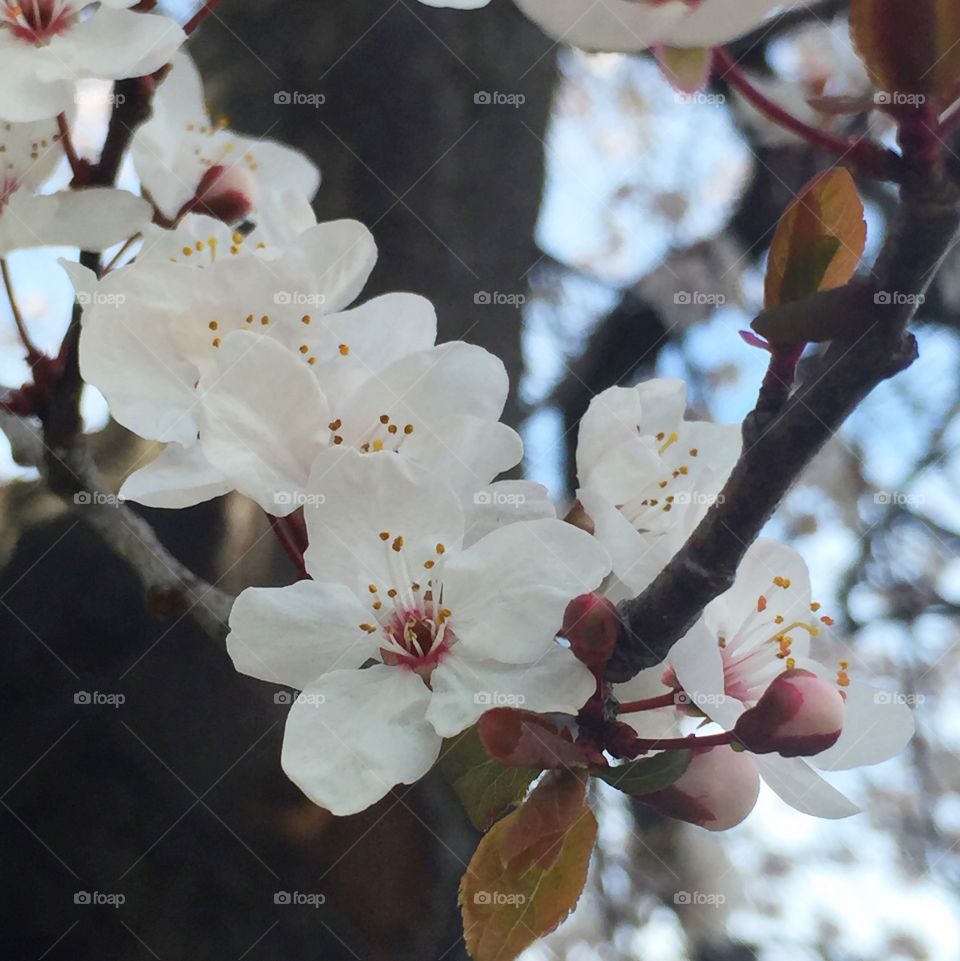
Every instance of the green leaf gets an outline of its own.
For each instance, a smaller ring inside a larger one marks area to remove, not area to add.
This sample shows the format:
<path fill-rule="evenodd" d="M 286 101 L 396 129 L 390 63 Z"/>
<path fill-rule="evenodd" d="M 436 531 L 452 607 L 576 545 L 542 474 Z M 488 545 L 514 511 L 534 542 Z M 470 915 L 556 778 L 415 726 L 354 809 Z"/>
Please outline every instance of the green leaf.
<path fill-rule="evenodd" d="M 666 751 L 648 758 L 642 758 L 612 767 L 594 770 L 592 773 L 617 789 L 632 796 L 641 796 L 662 790 L 670 786 L 686 771 L 692 757 L 692 752 L 688 750 Z"/>
<path fill-rule="evenodd" d="M 570 772 L 552 772 L 545 777 L 521 807 L 496 824 L 481 841 L 461 882 L 460 897 L 466 947 L 474 961 L 511 961 L 534 942 L 558 926 L 574 908 L 586 881 L 589 862 L 596 839 L 597 823 L 586 802 L 584 782 Z"/>
<path fill-rule="evenodd" d="M 440 770 L 459 798 L 474 826 L 481 831 L 486 830 L 499 818 L 522 799 L 532 782 L 541 773 L 538 769 L 519 767 L 507 767 L 491 759 L 484 748 L 476 728 L 472 727 L 460 735 L 445 742 L 439 762 Z"/>

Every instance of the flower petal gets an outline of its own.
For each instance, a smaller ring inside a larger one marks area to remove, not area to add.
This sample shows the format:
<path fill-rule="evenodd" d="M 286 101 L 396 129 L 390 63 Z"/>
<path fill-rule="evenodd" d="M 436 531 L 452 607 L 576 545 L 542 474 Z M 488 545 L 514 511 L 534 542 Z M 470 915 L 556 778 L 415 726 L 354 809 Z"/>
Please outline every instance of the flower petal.
<path fill-rule="evenodd" d="M 860 812 L 860 808 L 820 776 L 802 758 L 785 758 L 774 754 L 753 756 L 765 782 L 781 799 L 800 812 L 821 818 L 834 819 L 847 817 Z"/>
<path fill-rule="evenodd" d="M 313 267 L 315 274 L 315 289 L 311 292 L 322 296 L 323 310 L 329 314 L 337 312 L 349 305 L 361 292 L 376 262 L 377 249 L 371 232 L 358 221 L 344 219 L 320 224 L 307 230 L 300 236 L 300 248 L 305 258 Z"/>
<path fill-rule="evenodd" d="M 120 489 L 119 495 L 123 498 L 149 507 L 177 509 L 191 506 L 224 495 L 234 489 L 232 484 L 215 468 L 207 460 L 199 446 L 186 447 L 172 442 L 150 463 L 129 475 Z"/>
<path fill-rule="evenodd" d="M 394 785 L 415 783 L 430 770 L 438 756 L 443 742 L 425 718 L 431 693 L 417 674 L 401 669 L 379 665 L 360 671 L 333 671 L 306 688 L 292 707 L 286 726 L 281 759 L 284 772 L 313 801 L 338 816 L 357 814 L 385 796 Z"/>
<path fill-rule="evenodd" d="M 425 562 L 435 560 L 438 542 L 451 552 L 458 550 L 463 536 L 464 514 L 454 491 L 434 475 L 393 452 L 362 454 L 356 450 L 333 447 L 322 453 L 314 464 L 307 487 L 308 501 L 304 510 L 309 538 L 306 560 L 308 572 L 317 580 L 343 583 L 362 594 L 370 583 L 408 589 L 411 583 L 397 583 L 401 575 L 426 580 Z"/>
<path fill-rule="evenodd" d="M 596 682 L 589 670 L 577 660 L 569 649 L 554 643 L 545 649 L 543 655 L 533 664 L 506 664 L 493 660 L 474 660 L 458 644 L 441 662 L 431 676 L 432 695 L 427 716 L 440 736 L 451 737 L 475 723 L 483 713 L 493 707 L 511 706 L 538 713 L 561 712 L 575 714 L 594 693 Z"/>
<path fill-rule="evenodd" d="M 604 548 L 590 535 L 562 521 L 545 519 L 502 526 L 447 562 L 443 568 L 444 606 L 452 610 L 451 627 L 474 659 L 492 658 L 515 664 L 530 663 L 540 658 L 561 625 L 566 604 L 575 596 L 595 589 L 609 570 L 609 558 Z"/>
<path fill-rule="evenodd" d="M 832 747 L 809 760 L 817 767 L 826 770 L 841 770 L 880 763 L 900 753 L 909 742 L 915 731 L 914 714 L 901 699 L 887 691 L 882 691 L 870 685 L 854 681 L 843 690 L 846 696 L 843 727 L 840 737 Z M 826 680 L 833 680 L 828 671 Z"/>
<path fill-rule="evenodd" d="M 200 385 L 200 443 L 208 459 L 242 493 L 252 498 L 268 513 L 284 517 L 301 505 L 299 495 L 305 488 L 311 466 L 318 453 L 327 447 L 329 413 L 326 398 L 311 370 L 277 341 L 256 334 L 239 331 L 227 335 L 216 353 L 216 367 L 202 378 Z"/>
<path fill-rule="evenodd" d="M 531 481 L 521 480 L 502 480 L 481 487 L 465 497 L 466 531 L 463 545 L 469 546 L 499 527 L 511 523 L 547 518 L 556 520 L 556 509 L 546 487 Z"/>
<path fill-rule="evenodd" d="M 376 644 L 357 626 L 370 615 L 353 593 L 341 585 L 304 580 L 282 588 L 248 588 L 239 595 L 231 611 L 227 649 L 238 672 L 270 682 L 302 689 L 321 676 L 338 669 L 358 668 L 376 652 Z"/>

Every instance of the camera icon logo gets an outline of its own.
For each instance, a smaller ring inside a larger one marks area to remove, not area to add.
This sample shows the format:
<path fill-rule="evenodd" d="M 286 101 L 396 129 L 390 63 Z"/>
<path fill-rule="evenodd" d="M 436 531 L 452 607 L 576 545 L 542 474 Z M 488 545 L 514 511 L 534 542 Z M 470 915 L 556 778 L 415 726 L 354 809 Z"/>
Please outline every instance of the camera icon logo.
<path fill-rule="evenodd" d="M 678 905 L 683 905 L 690 904 L 692 900 L 689 892 L 683 891 L 679 891 L 674 894 L 674 903 Z"/>
<path fill-rule="evenodd" d="M 277 91 L 274 95 L 274 103 L 278 105 L 289 105 L 292 101 L 292 95 L 287 91 Z"/>
<path fill-rule="evenodd" d="M 89 905 L 92 901 L 90 893 L 85 891 L 79 891 L 74 893 L 73 900 L 74 904 L 79 905 Z"/>
<path fill-rule="evenodd" d="M 485 91 L 481 91 L 474 94 L 474 103 L 480 105 L 488 105 L 492 103 L 492 97 L 490 93 Z"/>
<path fill-rule="evenodd" d="M 288 691 L 279 691 L 274 693 L 274 703 L 278 705 L 292 705 L 295 699 L 295 695 Z"/>
<path fill-rule="evenodd" d="M 489 893 L 484 891 L 481 891 L 474 894 L 474 904 L 487 905 L 491 903 L 491 897 Z"/>
<path fill-rule="evenodd" d="M 279 905 L 287 905 L 291 904 L 291 893 L 284 891 L 274 892 L 274 904 Z"/>
<path fill-rule="evenodd" d="M 689 291 L 680 291 L 674 294 L 674 303 L 677 305 L 690 305 L 692 301 L 692 297 Z"/>
<path fill-rule="evenodd" d="M 489 506 L 492 502 L 492 496 L 490 492 L 486 491 L 479 491 L 474 494 L 473 500 L 475 505 L 480 506 Z"/>
<path fill-rule="evenodd" d="M 92 697 L 90 693 L 86 691 L 79 691 L 74 693 L 74 703 L 78 705 L 90 705 L 92 702 Z"/>

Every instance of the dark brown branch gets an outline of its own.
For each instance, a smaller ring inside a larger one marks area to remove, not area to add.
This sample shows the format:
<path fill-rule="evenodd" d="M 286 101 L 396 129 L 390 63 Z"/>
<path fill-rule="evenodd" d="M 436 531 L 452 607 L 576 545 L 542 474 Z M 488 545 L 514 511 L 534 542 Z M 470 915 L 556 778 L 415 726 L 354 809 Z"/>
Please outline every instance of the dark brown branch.
<path fill-rule="evenodd" d="M 611 681 L 623 681 L 664 658 L 675 641 L 682 637 L 709 602 L 731 586 L 740 561 L 797 477 L 855 407 L 880 382 L 907 367 L 916 357 L 916 342 L 906 329 L 933 277 L 960 231 L 960 194 L 954 183 L 933 174 L 911 176 L 903 187 L 898 211 L 869 280 L 850 283 L 842 294 L 819 295 L 809 301 L 810 310 L 833 310 L 844 336 L 831 342 L 812 363 L 802 386 L 776 412 L 755 411 L 743 422 L 744 450 L 718 500 L 678 554 L 640 596 L 622 605 L 623 631 L 607 673 Z M 889 294 L 889 303 L 877 303 L 876 293 Z M 861 319 L 859 330 L 851 328 L 851 316 Z"/>

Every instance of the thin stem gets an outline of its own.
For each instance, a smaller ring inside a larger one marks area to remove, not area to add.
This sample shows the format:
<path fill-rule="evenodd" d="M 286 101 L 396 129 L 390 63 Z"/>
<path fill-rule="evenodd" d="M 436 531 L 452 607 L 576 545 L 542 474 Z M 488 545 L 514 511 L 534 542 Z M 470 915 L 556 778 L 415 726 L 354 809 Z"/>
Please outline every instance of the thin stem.
<path fill-rule="evenodd" d="M 303 554 L 300 550 L 285 518 L 281 518 L 268 514 L 267 518 L 278 540 L 297 570 L 299 580 L 309 579 L 309 575 L 306 571 Z"/>
<path fill-rule="evenodd" d="M 863 173 L 885 179 L 893 179 L 900 159 L 896 154 L 869 140 L 850 141 L 813 126 L 799 119 L 756 88 L 724 47 L 716 47 L 714 51 L 714 71 L 761 113 L 774 123 L 795 134 L 812 146 L 822 149 L 836 157 L 860 165 Z"/>
<path fill-rule="evenodd" d="M 616 709 L 617 714 L 635 713 L 650 710 L 675 706 L 677 702 L 677 692 L 672 690 L 660 695 L 645 699 L 619 703 Z"/>
<path fill-rule="evenodd" d="M 77 153 L 73 141 L 66 116 L 62 111 L 56 118 L 61 138 L 61 142 L 75 181 L 79 183 L 83 182 L 85 173 L 84 166 Z"/>
<path fill-rule="evenodd" d="M 105 275 L 115 268 L 116 265 L 122 257 L 142 235 L 138 233 L 128 239 L 106 265 L 100 271 L 101 276 Z"/>
<path fill-rule="evenodd" d="M 727 745 L 734 743 L 736 739 L 733 733 L 726 731 L 717 734 L 700 736 L 694 735 L 677 738 L 648 739 L 636 738 L 630 743 L 631 751 L 638 755 L 656 750 L 682 750 L 694 748 L 703 748 Z"/>
<path fill-rule="evenodd" d="M 31 340 L 25 323 L 14 293 L 8 264 L 5 258 L 0 258 L 0 272 L 10 305 L 14 321 L 21 341 L 26 351 L 27 361 L 31 366 L 43 358 L 42 352 L 38 350 Z"/>
<path fill-rule="evenodd" d="M 211 15 L 219 4 L 220 0 L 207 0 L 204 4 L 184 26 L 183 29 L 188 36 L 206 19 Z"/>

